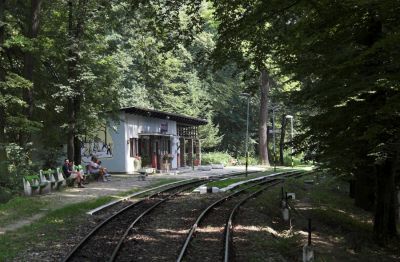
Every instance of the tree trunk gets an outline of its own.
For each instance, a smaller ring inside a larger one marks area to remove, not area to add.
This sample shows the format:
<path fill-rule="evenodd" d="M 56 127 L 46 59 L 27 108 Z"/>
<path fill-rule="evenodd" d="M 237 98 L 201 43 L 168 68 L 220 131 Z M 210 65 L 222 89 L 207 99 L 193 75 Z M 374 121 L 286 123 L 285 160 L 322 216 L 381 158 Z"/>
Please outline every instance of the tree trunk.
<path fill-rule="evenodd" d="M 0 181 L 5 181 L 1 178 L 7 178 L 8 176 L 8 170 L 7 166 L 5 162 L 2 162 L 7 160 L 6 149 L 5 151 L 6 137 L 5 133 L 6 119 L 5 108 L 0 103 Z M 5 35 L 4 24 L 0 24 L 0 60 L 3 55 L 2 53 L 3 51 L 2 47 L 4 42 Z M 0 0 L 0 21 L 4 21 L 5 1 L 7 0 Z M 0 82 L 4 82 L 5 80 L 5 70 L 4 68 L 0 68 Z M 2 91 L 1 89 L 0 92 Z"/>
<path fill-rule="evenodd" d="M 68 54 L 67 66 L 68 74 L 68 80 L 73 90 L 73 82 L 75 78 L 74 74 L 75 74 L 76 61 L 74 57 L 73 46 L 73 36 L 74 38 L 73 30 L 74 32 L 73 23 L 73 4 L 71 0 L 68 3 L 68 35 L 70 43 L 69 45 Z M 70 161 L 74 159 L 75 152 L 74 147 L 74 142 L 76 121 L 76 117 L 74 108 L 74 100 L 72 95 L 67 98 L 67 117 L 68 121 L 67 144 L 67 157 Z"/>
<path fill-rule="evenodd" d="M 385 245 L 390 238 L 397 235 L 396 220 L 396 208 L 395 181 L 395 171 L 393 159 L 389 159 L 384 161 L 384 163 L 376 166 L 376 204 L 374 220 L 374 234 L 375 238 L 380 245 Z"/>
<path fill-rule="evenodd" d="M 259 153 L 262 166 L 263 165 L 268 165 L 269 167 L 268 148 L 267 128 L 268 118 L 268 99 L 270 84 L 268 75 L 265 69 L 262 69 L 260 78 L 260 112 L 259 117 L 260 115 L 259 124 Z"/>
<path fill-rule="evenodd" d="M 284 114 L 282 115 L 281 124 L 281 133 L 280 138 L 279 151 L 279 161 L 281 166 L 285 165 L 284 164 L 284 147 L 285 141 L 286 129 L 287 123 L 286 114 Z"/>
<path fill-rule="evenodd" d="M 267 140 L 269 144 L 268 147 L 268 159 L 272 161 L 272 164 L 274 164 L 273 160 L 274 161 L 275 161 L 273 147 L 273 134 L 270 133 L 272 129 L 272 127 L 271 126 L 267 126 Z"/>
<path fill-rule="evenodd" d="M 39 23 L 39 18 L 40 8 L 42 0 L 31 0 L 30 16 L 27 23 L 29 28 L 28 27 L 27 37 L 31 39 L 35 39 L 38 35 Z M 29 51 L 24 54 L 24 77 L 29 81 L 33 82 L 34 58 L 33 53 Z M 26 110 L 26 115 L 28 119 L 32 119 L 33 111 L 34 107 L 33 94 L 33 86 L 31 89 L 25 90 L 24 95 L 24 99 L 28 106 Z"/>
<path fill-rule="evenodd" d="M 364 209 L 368 211 L 373 211 L 375 198 L 374 189 L 375 188 L 374 167 L 366 165 L 365 166 L 357 168 L 355 174 L 354 189 L 354 193 L 355 205 Z"/>
<path fill-rule="evenodd" d="M 79 79 L 79 75 L 80 75 L 78 67 L 79 61 L 79 57 L 78 53 L 80 47 L 79 43 L 83 35 L 86 10 L 87 0 L 80 0 L 75 8 L 76 24 L 74 27 L 73 9 L 73 1 L 69 0 L 68 3 L 69 9 L 68 24 L 68 28 L 70 45 L 68 51 L 68 63 L 67 61 L 68 78 L 71 88 L 74 92 L 73 96 L 68 97 L 67 105 L 68 109 L 68 125 L 67 148 L 68 159 L 73 160 L 77 163 L 81 163 L 80 142 L 76 135 L 78 134 L 77 125 L 76 126 L 81 101 L 79 97 L 81 90 Z"/>

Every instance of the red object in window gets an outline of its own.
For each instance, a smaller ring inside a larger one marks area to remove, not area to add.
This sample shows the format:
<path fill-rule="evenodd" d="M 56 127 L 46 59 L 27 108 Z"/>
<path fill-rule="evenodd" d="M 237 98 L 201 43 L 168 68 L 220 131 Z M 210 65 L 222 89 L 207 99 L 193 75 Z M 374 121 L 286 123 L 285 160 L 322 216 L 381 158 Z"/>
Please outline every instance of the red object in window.
<path fill-rule="evenodd" d="M 156 153 L 153 153 L 152 158 L 152 168 L 157 168 L 157 157 Z"/>

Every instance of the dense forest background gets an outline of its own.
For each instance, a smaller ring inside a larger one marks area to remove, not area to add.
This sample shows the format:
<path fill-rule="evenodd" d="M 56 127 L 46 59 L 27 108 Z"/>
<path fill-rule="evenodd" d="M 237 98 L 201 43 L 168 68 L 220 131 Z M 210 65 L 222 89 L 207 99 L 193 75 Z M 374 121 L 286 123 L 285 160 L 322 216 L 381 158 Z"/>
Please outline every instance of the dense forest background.
<path fill-rule="evenodd" d="M 400 153 L 400 53 L 398 47 L 400 36 L 400 0 L 300 1 L 227 1 L 178 1 L 30 0 L 0 0 L 0 190 L 16 190 L 21 185 L 21 176 L 39 168 L 53 165 L 60 154 L 60 145 L 68 144 L 68 157 L 80 160 L 76 149 L 84 137 L 91 137 L 104 123 L 107 113 L 122 107 L 133 105 L 180 113 L 208 119 L 210 124 L 201 130 L 204 150 L 229 152 L 234 157 L 244 155 L 244 135 L 246 116 L 246 99 L 240 96 L 241 92 L 251 93 L 250 152 L 266 165 L 270 163 L 268 129 L 271 123 L 271 109 L 275 111 L 277 128 L 287 130 L 287 114 L 295 116 L 295 150 L 307 158 L 316 160 L 320 167 L 340 175 L 352 183 L 352 194 L 357 205 L 375 211 L 374 232 L 377 240 L 384 244 L 388 237 L 396 236 L 396 191 L 399 187 Z M 284 146 L 285 131 L 281 133 L 280 148 Z"/>

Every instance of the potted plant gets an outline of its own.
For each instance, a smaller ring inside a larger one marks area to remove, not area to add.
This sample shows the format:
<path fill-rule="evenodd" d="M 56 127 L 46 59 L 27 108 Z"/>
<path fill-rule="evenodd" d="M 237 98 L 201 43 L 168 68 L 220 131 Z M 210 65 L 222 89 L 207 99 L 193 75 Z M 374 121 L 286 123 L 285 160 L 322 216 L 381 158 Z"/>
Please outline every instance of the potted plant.
<path fill-rule="evenodd" d="M 167 171 L 169 171 L 170 167 L 170 164 L 173 159 L 173 155 L 171 154 L 166 154 L 162 157 L 164 164 L 164 169 Z"/>
<path fill-rule="evenodd" d="M 140 156 L 138 154 L 136 157 L 135 155 L 133 162 L 134 160 L 134 171 L 135 171 L 139 170 L 142 166 L 142 161 Z"/>

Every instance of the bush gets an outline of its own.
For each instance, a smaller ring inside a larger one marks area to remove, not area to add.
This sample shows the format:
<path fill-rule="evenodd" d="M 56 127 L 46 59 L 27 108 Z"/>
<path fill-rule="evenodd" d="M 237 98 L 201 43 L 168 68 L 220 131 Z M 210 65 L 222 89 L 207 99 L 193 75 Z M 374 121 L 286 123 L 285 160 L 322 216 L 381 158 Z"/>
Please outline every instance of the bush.
<path fill-rule="evenodd" d="M 249 156 L 248 159 L 248 165 L 258 165 L 259 163 L 259 159 L 253 156 Z M 246 161 L 246 157 L 245 156 L 243 157 L 239 157 L 238 160 L 238 164 L 243 165 L 245 165 Z"/>
<path fill-rule="evenodd" d="M 6 162 L 8 169 L 9 173 L 7 177 L 1 177 L 0 184 L 4 185 L 4 187 L 9 189 L 14 192 L 19 192 L 23 188 L 22 179 L 23 176 L 34 174 L 38 167 L 34 165 L 30 159 L 29 153 L 29 149 L 20 147 L 19 145 L 12 143 L 6 146 L 8 160 Z"/>
<path fill-rule="evenodd" d="M 212 152 L 208 153 L 202 154 L 202 164 L 223 164 L 226 166 L 231 165 L 231 161 L 233 158 L 228 153 L 224 152 Z"/>
<path fill-rule="evenodd" d="M 291 163 L 292 159 L 289 151 L 284 151 L 284 165 L 287 166 L 291 166 Z M 302 162 L 303 156 L 301 155 L 294 155 L 293 158 L 293 162 L 294 166 L 301 165 L 305 164 Z M 271 163 L 273 163 L 272 161 Z"/>

